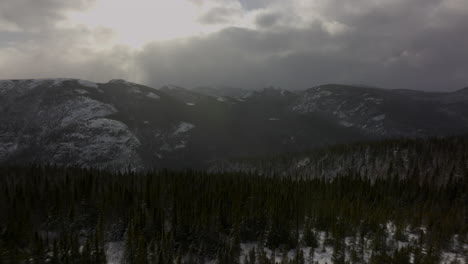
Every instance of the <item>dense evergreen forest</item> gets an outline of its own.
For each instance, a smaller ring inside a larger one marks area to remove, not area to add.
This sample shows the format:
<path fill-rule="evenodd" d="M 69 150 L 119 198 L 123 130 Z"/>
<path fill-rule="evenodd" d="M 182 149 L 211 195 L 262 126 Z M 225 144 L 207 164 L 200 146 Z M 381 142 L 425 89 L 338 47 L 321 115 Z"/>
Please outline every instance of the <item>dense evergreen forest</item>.
<path fill-rule="evenodd" d="M 419 177 L 421 181 L 428 177 L 437 184 L 445 184 L 455 177 L 465 177 L 468 173 L 468 135 L 439 138 L 397 139 L 336 145 L 314 149 L 304 153 L 294 153 L 286 155 L 278 155 L 271 157 L 245 158 L 236 158 L 214 162 L 209 169 L 212 172 L 240 172 L 274 176 L 278 177 L 295 175 L 296 177 L 315 178 L 329 178 L 340 177 L 355 174 L 365 178 L 373 179 L 380 178 L 387 179 L 392 177 L 403 178 L 414 178 Z"/>
<path fill-rule="evenodd" d="M 377 144 L 375 154 L 369 154 L 370 158 L 387 156 L 391 165 L 385 165 L 378 176 L 348 168 L 333 176 L 289 173 L 276 178 L 270 175 L 240 172 L 211 173 L 199 171 L 112 172 L 78 168 L 59 168 L 52 166 L 0 166 L 0 263 L 180 263 L 245 263 L 252 264 L 275 263 L 415 263 L 468 263 L 468 186 L 466 140 L 462 137 L 444 140 L 404 141 L 410 153 L 420 151 L 414 145 L 433 150 L 418 157 L 419 162 L 404 159 L 402 163 L 393 162 L 393 149 Z M 399 174 L 406 170 L 404 178 Z"/>

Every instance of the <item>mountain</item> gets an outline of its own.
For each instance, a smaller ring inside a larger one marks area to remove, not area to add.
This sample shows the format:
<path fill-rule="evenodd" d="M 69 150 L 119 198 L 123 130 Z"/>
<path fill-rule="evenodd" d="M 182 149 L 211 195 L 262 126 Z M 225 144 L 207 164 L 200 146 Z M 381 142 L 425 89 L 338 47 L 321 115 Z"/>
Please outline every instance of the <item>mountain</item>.
<path fill-rule="evenodd" d="M 251 157 L 305 151 L 313 147 L 388 137 L 446 135 L 468 132 L 468 93 L 465 89 L 452 93 L 428 93 L 415 91 L 387 90 L 365 87 L 337 85 L 325 85 L 298 92 L 292 92 L 274 88 L 229 95 L 203 93 L 175 86 L 167 86 L 157 89 L 121 80 L 111 80 L 105 84 L 73 79 L 38 79 L 34 80 L 0 80 L 0 163 L 51 163 L 61 165 L 74 165 L 118 169 L 130 167 L 137 169 L 162 168 L 205 168 L 215 160 L 237 157 Z"/>
<path fill-rule="evenodd" d="M 343 126 L 356 128 L 368 134 L 389 137 L 425 136 L 432 135 L 447 135 L 463 133 L 468 127 L 468 92 L 462 90 L 451 93 L 434 93 L 406 90 L 389 90 L 374 88 L 340 85 L 324 85 L 306 90 L 292 107 L 293 111 L 304 114 L 313 113 L 319 113 L 334 120 Z"/>
<path fill-rule="evenodd" d="M 214 97 L 225 97 L 242 98 L 246 96 L 251 93 L 251 91 L 246 89 L 232 87 L 226 86 L 211 86 L 213 87 L 205 86 L 201 86 L 203 87 L 198 87 L 191 89 L 193 91 L 200 94 L 208 95 Z"/>

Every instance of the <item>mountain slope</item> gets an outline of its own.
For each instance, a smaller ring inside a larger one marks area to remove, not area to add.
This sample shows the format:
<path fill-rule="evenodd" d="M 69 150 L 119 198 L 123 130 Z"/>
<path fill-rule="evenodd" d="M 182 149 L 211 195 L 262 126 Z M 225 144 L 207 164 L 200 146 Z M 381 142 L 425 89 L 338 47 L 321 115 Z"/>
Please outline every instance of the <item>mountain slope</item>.
<path fill-rule="evenodd" d="M 458 134 L 468 130 L 468 114 L 467 110 L 468 102 L 468 97 L 463 98 L 457 94 L 462 92 L 448 93 L 429 93 L 417 91 L 401 90 L 388 90 L 373 88 L 339 85 L 323 85 L 304 91 L 299 100 L 293 104 L 292 110 L 301 114 L 317 113 L 327 116 L 343 126 L 357 128 L 366 133 L 381 136 L 420 136 L 437 135 Z"/>
<path fill-rule="evenodd" d="M 302 92 L 292 92 L 271 88 L 255 91 L 241 97 L 211 96 L 179 87 L 170 86 L 156 89 L 122 80 L 112 80 L 107 83 L 96 83 L 73 79 L 45 79 L 41 80 L 0 80 L 0 163 L 51 163 L 62 165 L 94 166 L 102 168 L 120 169 L 130 167 L 137 169 L 162 168 L 199 168 L 208 166 L 211 161 L 235 157 L 251 157 L 305 151 L 313 147 L 373 139 L 382 137 L 446 135 L 467 132 L 468 100 L 463 100 L 466 90 L 448 94 L 433 94 L 413 91 L 385 90 L 371 88 L 330 85 L 313 88 Z"/>
<path fill-rule="evenodd" d="M 96 166 L 106 168 L 125 168 L 129 166 L 134 168 L 189 167 L 199 167 L 209 160 L 222 157 L 265 154 L 296 150 L 319 144 L 339 142 L 360 137 L 359 133 L 352 133 L 320 118 L 299 116 L 287 110 L 290 98 L 286 101 L 260 94 L 243 101 L 232 98 L 218 98 L 193 93 L 182 88 L 158 90 L 122 80 L 115 80 L 99 84 L 73 79 L 46 79 L 42 80 L 9 80 L 0 82 L 0 162 L 52 163 L 62 165 Z"/>

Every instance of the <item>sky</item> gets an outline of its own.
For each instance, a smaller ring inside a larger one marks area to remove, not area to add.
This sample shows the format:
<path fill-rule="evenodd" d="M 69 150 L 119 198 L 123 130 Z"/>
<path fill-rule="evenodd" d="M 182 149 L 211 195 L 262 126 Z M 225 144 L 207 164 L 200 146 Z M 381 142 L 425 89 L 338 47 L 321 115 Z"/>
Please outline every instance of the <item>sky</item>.
<path fill-rule="evenodd" d="M 468 0 L 1 0 L 0 5 L 0 79 L 49 78 L 77 78 L 106 83 L 109 79 L 123 79 L 148 85 L 157 88 L 166 84 L 172 84 L 190 88 L 201 86 L 226 86 L 255 89 L 271 86 L 297 90 L 328 83 L 361 84 L 394 89 L 411 89 L 433 91 L 454 91 L 468 86 Z"/>

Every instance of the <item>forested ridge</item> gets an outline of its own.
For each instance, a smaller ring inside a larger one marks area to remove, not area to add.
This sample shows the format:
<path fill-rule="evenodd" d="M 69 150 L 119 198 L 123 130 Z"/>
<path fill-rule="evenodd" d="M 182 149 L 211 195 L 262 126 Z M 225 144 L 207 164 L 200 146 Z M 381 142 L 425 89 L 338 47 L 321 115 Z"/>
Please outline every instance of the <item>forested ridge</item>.
<path fill-rule="evenodd" d="M 421 158 L 420 167 L 411 166 L 403 170 L 399 162 L 388 166 L 375 178 L 371 173 L 363 174 L 358 170 L 347 169 L 331 177 L 289 173 L 276 178 L 270 175 L 241 172 L 168 171 L 164 170 L 145 173 L 130 171 L 118 173 L 99 170 L 45 166 L 0 166 L 0 263 L 106 263 L 115 258 L 111 246 L 119 243 L 118 260 L 123 263 L 310 263 L 355 263 L 468 263 L 468 181 L 465 137 L 423 141 L 419 146 L 433 149 L 425 158 Z M 383 142 L 379 147 L 385 154 L 390 152 Z M 439 153 L 452 153 L 450 159 Z M 401 178 L 400 171 L 411 171 Z M 385 155 L 374 152 L 377 157 Z M 405 149 L 414 149 L 412 144 Z"/>
<path fill-rule="evenodd" d="M 453 178 L 464 177 L 468 172 L 468 135 L 459 136 L 432 138 L 406 139 L 395 139 L 379 141 L 354 143 L 335 145 L 313 149 L 307 152 L 299 153 L 284 154 L 268 157 L 246 158 L 234 158 L 221 160 L 213 162 L 209 170 L 213 172 L 242 172 L 273 176 L 293 176 L 307 178 L 331 178 L 355 174 L 365 178 L 373 179 L 380 178 L 387 179 L 392 177 L 403 178 L 412 178 L 419 177 L 422 182 L 426 178 L 430 178 L 438 184 L 445 184 Z"/>

